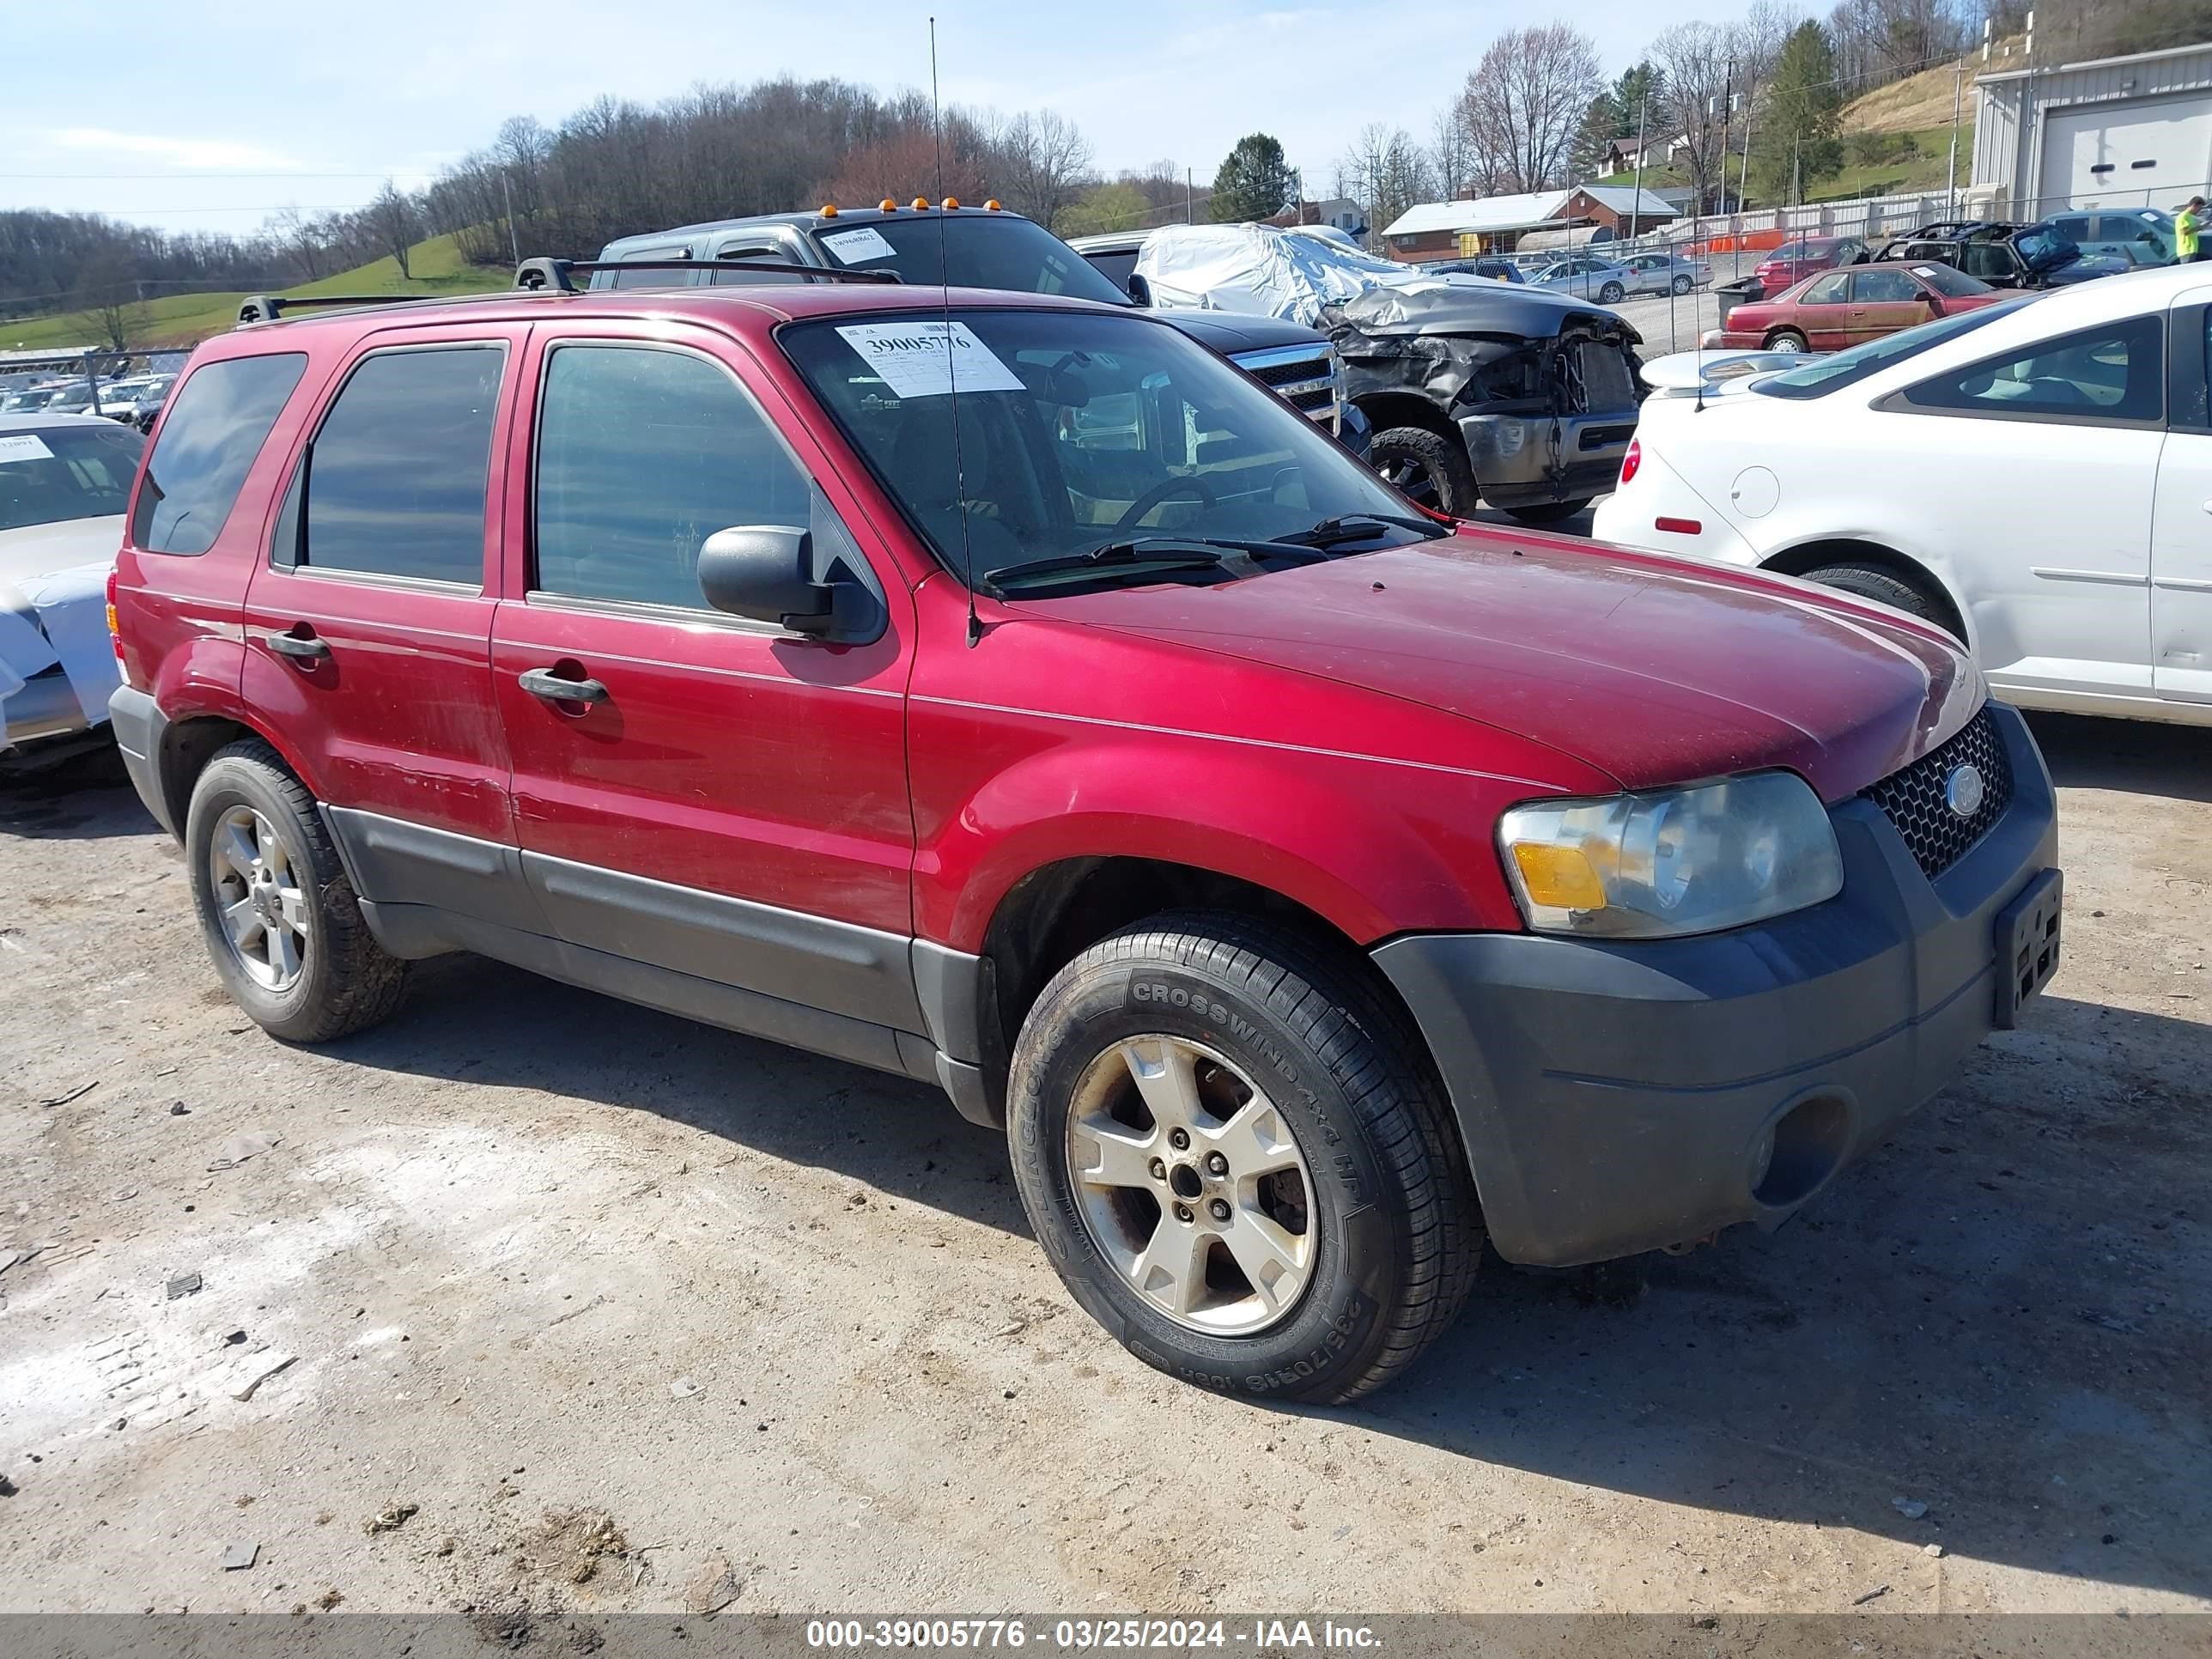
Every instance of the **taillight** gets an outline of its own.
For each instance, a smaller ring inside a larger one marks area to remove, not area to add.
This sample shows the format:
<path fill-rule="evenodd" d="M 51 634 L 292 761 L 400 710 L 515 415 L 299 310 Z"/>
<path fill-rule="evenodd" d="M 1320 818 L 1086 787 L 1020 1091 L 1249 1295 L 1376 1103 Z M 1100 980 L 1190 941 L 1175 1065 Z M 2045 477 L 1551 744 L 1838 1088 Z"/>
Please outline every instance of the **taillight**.
<path fill-rule="evenodd" d="M 1618 483 L 1624 487 L 1632 481 L 1639 468 L 1641 459 L 1640 440 L 1632 438 L 1622 460 Z"/>

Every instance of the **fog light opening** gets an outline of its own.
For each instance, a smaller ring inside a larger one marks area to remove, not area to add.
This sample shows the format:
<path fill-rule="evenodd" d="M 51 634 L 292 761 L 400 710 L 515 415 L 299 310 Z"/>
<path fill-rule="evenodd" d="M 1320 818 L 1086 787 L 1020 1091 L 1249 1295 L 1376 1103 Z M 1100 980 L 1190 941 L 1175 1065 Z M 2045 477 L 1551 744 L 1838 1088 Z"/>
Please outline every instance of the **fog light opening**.
<path fill-rule="evenodd" d="M 1822 1185 L 1840 1164 L 1849 1143 L 1850 1111 L 1842 1096 L 1820 1093 L 1799 1101 L 1756 1134 L 1749 1149 L 1751 1188 L 1753 1198 L 1765 1206 L 1783 1207 L 1800 1203 Z"/>

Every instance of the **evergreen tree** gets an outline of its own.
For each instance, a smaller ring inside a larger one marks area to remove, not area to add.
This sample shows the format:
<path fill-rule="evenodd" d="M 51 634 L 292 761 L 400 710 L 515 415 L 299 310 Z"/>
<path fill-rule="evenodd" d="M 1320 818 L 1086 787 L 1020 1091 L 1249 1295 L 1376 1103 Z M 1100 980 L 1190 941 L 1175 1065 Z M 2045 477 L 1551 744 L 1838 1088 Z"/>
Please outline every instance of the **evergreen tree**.
<path fill-rule="evenodd" d="M 1794 188 L 1805 187 L 1840 170 L 1844 149 L 1838 132 L 1838 118 L 1843 101 L 1835 56 L 1825 29 L 1808 20 L 1790 33 L 1763 92 L 1756 119 L 1751 158 L 1753 178 L 1758 196 L 1770 203 L 1787 200 Z"/>
<path fill-rule="evenodd" d="M 1240 139 L 1217 171 L 1210 208 L 1211 217 L 1218 223 L 1264 220 L 1293 204 L 1299 198 L 1299 173 L 1287 164 L 1283 147 L 1278 139 L 1264 133 L 1255 133 Z"/>

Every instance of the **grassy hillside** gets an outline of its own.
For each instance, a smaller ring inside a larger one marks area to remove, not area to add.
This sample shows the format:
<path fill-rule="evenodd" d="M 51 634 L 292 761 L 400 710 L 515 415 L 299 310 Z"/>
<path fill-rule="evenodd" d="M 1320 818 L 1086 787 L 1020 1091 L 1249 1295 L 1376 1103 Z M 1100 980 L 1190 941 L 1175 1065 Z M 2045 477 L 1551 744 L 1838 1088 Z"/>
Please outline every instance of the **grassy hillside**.
<path fill-rule="evenodd" d="M 450 235 L 416 243 L 410 251 L 410 277 L 401 278 L 396 262 L 388 257 L 317 282 L 287 288 L 285 292 L 306 295 L 437 295 L 494 291 L 507 287 L 513 274 L 505 266 L 472 267 L 463 263 Z M 133 344 L 147 346 L 187 345 L 232 326 L 243 292 L 166 296 L 150 301 L 139 309 L 143 318 L 134 331 Z M 72 313 L 0 324 L 0 349 L 39 349 L 96 343 L 105 337 L 96 319 L 85 313 Z"/>

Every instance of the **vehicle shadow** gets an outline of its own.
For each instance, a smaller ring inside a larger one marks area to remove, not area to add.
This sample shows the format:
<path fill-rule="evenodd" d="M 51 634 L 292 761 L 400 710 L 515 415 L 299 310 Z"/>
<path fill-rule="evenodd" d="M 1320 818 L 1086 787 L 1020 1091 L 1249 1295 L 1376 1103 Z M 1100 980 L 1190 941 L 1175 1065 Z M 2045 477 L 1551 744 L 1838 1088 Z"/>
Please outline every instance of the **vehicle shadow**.
<path fill-rule="evenodd" d="M 1025 1237 L 1030 1231 L 1015 1194 L 1003 1137 L 966 1123 L 939 1088 L 697 1024 L 555 981 L 484 958 L 457 954 L 417 963 L 407 1003 L 392 1021 L 326 1050 L 353 1062 L 415 1074 L 544 1091 L 572 1100 L 653 1114 L 776 1158 L 833 1171 L 898 1198 Z"/>
<path fill-rule="evenodd" d="M 2212 729 L 2164 723 L 2033 712 L 2027 717 L 2055 782 L 2061 787 L 2121 791 L 2191 801 L 2212 801 Z"/>
<path fill-rule="evenodd" d="M 2023 1030 L 1994 1036 L 1954 1086 L 1906 1122 L 1894 1140 L 1775 1235 L 1735 1228 L 1707 1250 L 1584 1274 L 1516 1274 L 1492 1258 L 1463 1320 L 1404 1384 L 1332 1417 L 1481 1460 L 1702 1510 L 1866 1533 L 2036 1571 L 2202 1595 L 2212 1589 L 2212 1115 L 2202 1079 L 2212 1073 L 2212 1025 L 2045 996 Z"/>
<path fill-rule="evenodd" d="M 138 799 L 125 770 L 119 751 L 109 743 L 36 769 L 0 769 L 0 834 L 27 840 L 86 840 L 154 833 L 159 829 Z"/>

